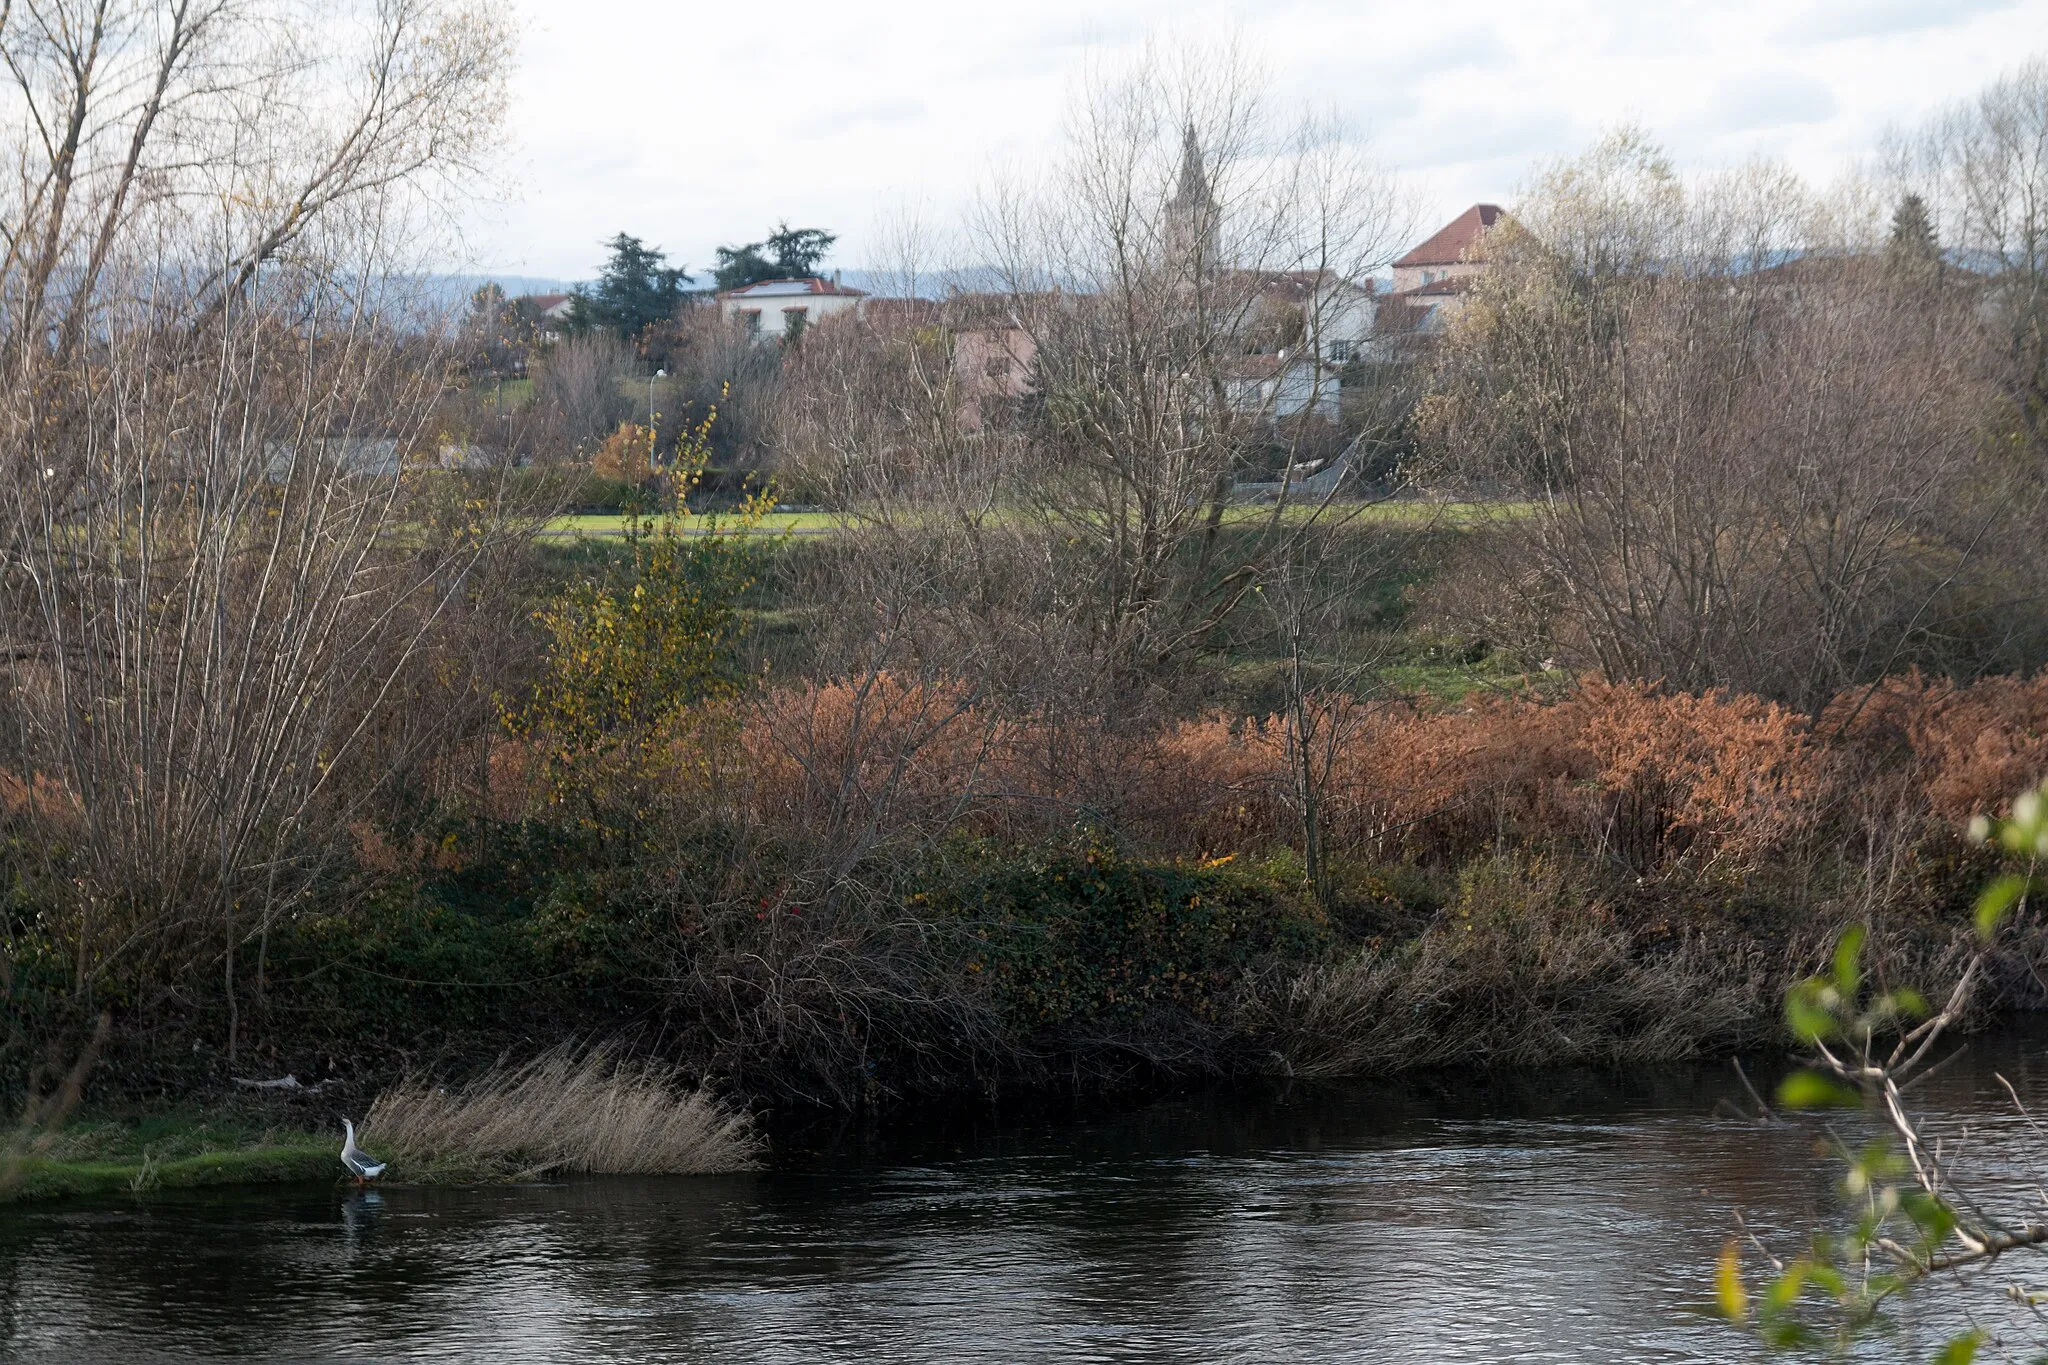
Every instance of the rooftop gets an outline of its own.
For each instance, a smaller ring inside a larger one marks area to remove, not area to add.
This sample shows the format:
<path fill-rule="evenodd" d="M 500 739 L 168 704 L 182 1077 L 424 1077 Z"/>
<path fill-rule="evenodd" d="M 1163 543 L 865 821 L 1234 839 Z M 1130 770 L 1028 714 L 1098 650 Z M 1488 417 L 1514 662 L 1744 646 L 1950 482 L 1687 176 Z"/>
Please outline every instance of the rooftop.
<path fill-rule="evenodd" d="M 1461 294 L 1469 291 L 1478 281 L 1471 275 L 1442 279 L 1405 291 L 1392 297 L 1404 299 L 1439 297 Z"/>
<path fill-rule="evenodd" d="M 866 291 L 843 285 L 835 279 L 830 280 L 819 277 L 764 280 L 732 290 L 722 291 L 718 297 L 754 299 L 763 298 L 824 295 L 854 297 L 865 297 Z"/>
<path fill-rule="evenodd" d="M 1417 247 L 1396 261 L 1394 265 L 1401 268 L 1449 265 L 1480 259 L 1478 248 L 1486 234 L 1505 214 L 1497 204 L 1474 204 Z"/>

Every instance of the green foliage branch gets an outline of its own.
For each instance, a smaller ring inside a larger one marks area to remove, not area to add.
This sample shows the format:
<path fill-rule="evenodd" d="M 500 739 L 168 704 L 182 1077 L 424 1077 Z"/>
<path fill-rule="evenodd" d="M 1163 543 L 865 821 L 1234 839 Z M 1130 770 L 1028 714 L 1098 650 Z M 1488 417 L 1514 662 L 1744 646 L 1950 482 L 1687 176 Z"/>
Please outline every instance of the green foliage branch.
<path fill-rule="evenodd" d="M 1885 990 L 1863 970 L 1866 928 L 1852 925 L 1838 939 L 1829 971 L 1796 983 L 1786 997 L 1788 1031 L 1809 1051 L 1808 1062 L 1779 1086 L 1778 1103 L 1792 1110 L 1865 1110 L 1878 1120 L 1879 1134 L 1855 1146 L 1833 1136 L 1846 1165 L 1841 1190 L 1855 1217 L 1842 1232 L 1815 1234 L 1807 1253 L 1780 1260 L 1752 1236 L 1749 1243 L 1771 1268 L 1754 1295 L 1742 1276 L 1743 1243 L 1732 1238 L 1723 1248 L 1715 1278 L 1716 1307 L 1722 1316 L 1754 1331 L 1769 1348 L 1842 1350 L 1881 1324 L 1886 1303 L 1937 1274 L 1963 1282 L 2013 1251 L 2048 1245 L 2048 1221 L 1998 1218 L 1958 1184 L 1939 1144 L 1929 1140 L 1905 1097 L 1914 1080 L 1931 1072 L 1936 1044 L 1963 1018 L 1999 932 L 2042 886 L 2041 862 L 2048 858 L 2048 783 L 2015 799 L 2009 818 L 1977 817 L 1970 837 L 2003 853 L 2009 868 L 1984 887 L 1973 908 L 1976 950 L 1939 1011 L 1911 986 Z M 1991 1338 L 1974 1329 L 1947 1341 L 1933 1358 L 1937 1365 L 1967 1365 Z M 2030 1307 L 2047 1300 L 2015 1285 L 2008 1294 Z"/>

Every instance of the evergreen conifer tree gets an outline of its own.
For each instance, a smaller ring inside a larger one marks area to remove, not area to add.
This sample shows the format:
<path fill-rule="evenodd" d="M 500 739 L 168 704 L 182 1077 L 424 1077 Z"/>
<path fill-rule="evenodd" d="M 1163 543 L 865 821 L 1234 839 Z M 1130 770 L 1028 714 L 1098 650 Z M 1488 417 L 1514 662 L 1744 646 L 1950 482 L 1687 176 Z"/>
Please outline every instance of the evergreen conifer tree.
<path fill-rule="evenodd" d="M 608 327 L 630 342 L 650 325 L 670 318 L 683 297 L 683 287 L 691 278 L 685 269 L 665 266 L 665 253 L 622 231 L 608 243 L 612 254 L 594 287 L 577 289 L 572 304 L 571 325 L 581 328 Z"/>
<path fill-rule="evenodd" d="M 1886 258 L 1896 268 L 1916 274 L 1931 275 L 1938 272 L 1941 264 L 1940 249 L 1925 202 L 1918 194 L 1908 194 L 1901 201 L 1893 217 Z"/>

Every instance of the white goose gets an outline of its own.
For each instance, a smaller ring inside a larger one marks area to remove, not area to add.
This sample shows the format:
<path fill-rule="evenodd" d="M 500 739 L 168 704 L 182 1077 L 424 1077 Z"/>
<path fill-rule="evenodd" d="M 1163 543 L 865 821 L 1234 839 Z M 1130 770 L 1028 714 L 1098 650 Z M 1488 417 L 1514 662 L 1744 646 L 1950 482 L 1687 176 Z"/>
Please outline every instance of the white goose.
<path fill-rule="evenodd" d="M 359 1186 L 379 1177 L 385 1169 L 387 1163 L 374 1161 L 367 1154 L 357 1147 L 352 1123 L 344 1117 L 345 1139 L 340 1155 L 342 1163 L 355 1178 Z"/>

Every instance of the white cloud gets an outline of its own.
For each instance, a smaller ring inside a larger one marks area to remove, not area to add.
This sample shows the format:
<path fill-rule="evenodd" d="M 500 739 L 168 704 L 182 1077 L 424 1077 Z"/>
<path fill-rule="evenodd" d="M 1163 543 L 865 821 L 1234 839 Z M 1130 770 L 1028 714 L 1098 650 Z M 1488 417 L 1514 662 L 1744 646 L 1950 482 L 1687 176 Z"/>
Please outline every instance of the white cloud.
<path fill-rule="evenodd" d="M 995 163 L 1037 159 L 1054 147 L 1066 94 L 1091 65 L 1130 59 L 1148 35 L 1235 34 L 1273 70 L 1277 94 L 1339 112 L 1369 132 L 1380 155 L 1404 168 L 1431 215 L 1446 215 L 1477 199 L 1510 200 L 1532 163 L 1572 153 L 1613 123 L 1633 118 L 1664 139 L 1682 164 L 1716 163 L 1765 152 L 1817 176 L 1866 151 L 1883 128 L 1970 93 L 2030 52 L 2048 47 L 2048 0 L 1736 0 L 1648 5 L 1638 0 L 1490 0 L 1432 9 L 1381 0 L 1058 0 L 971 7 L 925 0 L 786 0 L 775 8 L 775 35 L 739 19 L 732 30 L 705 32 L 705 10 L 667 0 L 522 0 L 529 25 L 513 120 L 520 148 L 504 205 L 479 213 L 470 237 L 476 262 L 493 268 L 576 277 L 593 271 L 604 239 L 623 229 L 666 247 L 674 260 L 703 265 L 717 244 L 757 239 L 781 220 L 841 232 L 837 263 L 857 267 L 879 249 L 870 226 L 894 206 L 914 199 L 939 221 L 959 215 Z"/>
<path fill-rule="evenodd" d="M 1795 41 L 1811 40 L 1826 41 L 1905 32 L 1950 25 L 1965 17 L 2014 8 L 2017 0 L 1828 0 L 1811 6 L 1782 27 L 1781 35 Z"/>

